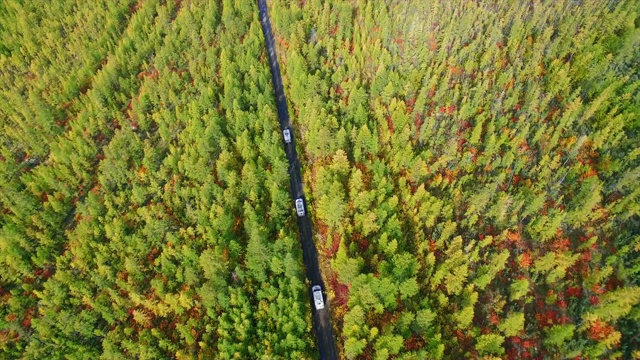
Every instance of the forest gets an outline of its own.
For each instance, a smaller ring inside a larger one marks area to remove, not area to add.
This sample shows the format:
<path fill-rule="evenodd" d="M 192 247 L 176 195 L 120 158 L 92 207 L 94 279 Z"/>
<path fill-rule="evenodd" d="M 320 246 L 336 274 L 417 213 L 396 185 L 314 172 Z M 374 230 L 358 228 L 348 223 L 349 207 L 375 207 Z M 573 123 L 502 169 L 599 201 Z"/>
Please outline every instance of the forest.
<path fill-rule="evenodd" d="M 348 359 L 640 359 L 640 25 L 640 0 L 267 0 L 311 217 L 340 357 Z M 0 7 L 0 359 L 318 359 L 303 261 L 265 44 L 255 1 L 147 0 L 30 0 L 5 0 Z"/>

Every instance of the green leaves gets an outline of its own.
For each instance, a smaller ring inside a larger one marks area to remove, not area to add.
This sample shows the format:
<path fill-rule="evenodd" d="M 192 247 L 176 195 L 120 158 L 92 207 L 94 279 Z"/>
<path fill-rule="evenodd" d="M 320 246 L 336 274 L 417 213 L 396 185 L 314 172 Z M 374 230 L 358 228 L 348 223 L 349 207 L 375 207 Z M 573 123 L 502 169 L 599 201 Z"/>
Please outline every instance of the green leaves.
<path fill-rule="evenodd" d="M 486 334 L 478 337 L 476 347 L 480 354 L 487 355 L 502 355 L 505 351 L 502 345 L 505 340 L 503 336 L 496 334 Z"/>
<path fill-rule="evenodd" d="M 544 340 L 545 344 L 551 346 L 555 346 L 560 347 L 569 340 L 573 337 L 576 326 L 574 325 L 555 325 L 546 331 L 546 336 Z"/>
<path fill-rule="evenodd" d="M 356 305 L 345 315 L 343 329 L 344 327 L 343 333 L 347 338 L 344 346 L 345 356 L 350 359 L 354 358 L 362 353 L 363 350 L 367 343 L 366 332 L 366 326 L 363 326 L 364 322 L 364 314 L 363 310 L 360 306 Z"/>
<path fill-rule="evenodd" d="M 525 320 L 524 313 L 520 312 L 516 312 L 518 313 L 513 313 L 509 315 L 504 319 L 502 323 L 498 325 L 498 329 L 507 337 L 516 336 L 524 330 Z"/>
<path fill-rule="evenodd" d="M 510 298 L 513 302 L 521 299 L 529 293 L 529 289 L 530 283 L 527 279 L 521 279 L 519 280 L 515 280 L 510 286 Z"/>
<path fill-rule="evenodd" d="M 630 357 L 637 347 L 638 265 L 638 139 L 637 0 L 616 3 L 563 1 L 481 3 L 464 1 L 358 2 L 272 0 L 269 4 L 283 79 L 312 214 L 316 216 L 317 244 L 333 314 L 338 323 L 341 357 L 451 358 L 517 356 L 526 357 Z M 87 5 L 68 2 L 2 2 L 0 8 L 0 126 L 0 277 L 0 321 L 8 330 L 0 343 L 0 357 L 153 358 L 315 358 L 300 252 L 294 230 L 287 170 L 255 3 L 130 1 Z"/>

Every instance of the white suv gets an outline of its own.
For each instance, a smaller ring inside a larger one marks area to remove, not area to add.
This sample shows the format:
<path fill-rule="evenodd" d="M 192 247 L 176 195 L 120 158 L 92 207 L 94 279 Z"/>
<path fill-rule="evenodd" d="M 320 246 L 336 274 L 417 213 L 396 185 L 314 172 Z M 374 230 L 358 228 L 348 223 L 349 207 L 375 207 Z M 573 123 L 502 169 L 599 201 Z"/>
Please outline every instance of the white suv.
<path fill-rule="evenodd" d="M 289 128 L 283 130 L 283 135 L 285 143 L 289 144 L 290 142 L 291 144 L 291 133 Z"/>
<path fill-rule="evenodd" d="M 297 214 L 300 217 L 305 216 L 305 210 L 304 203 L 302 198 L 299 198 L 295 200 L 295 206 Z"/>
<path fill-rule="evenodd" d="M 325 308 L 321 288 L 318 284 L 312 287 L 312 289 L 313 297 L 316 310 L 320 310 Z"/>

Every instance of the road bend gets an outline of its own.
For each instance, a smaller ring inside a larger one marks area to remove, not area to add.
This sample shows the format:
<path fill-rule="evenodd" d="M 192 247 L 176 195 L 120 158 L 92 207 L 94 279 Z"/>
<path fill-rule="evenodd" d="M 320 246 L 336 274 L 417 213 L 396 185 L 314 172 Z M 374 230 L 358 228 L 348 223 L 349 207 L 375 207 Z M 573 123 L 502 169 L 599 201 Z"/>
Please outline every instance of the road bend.
<path fill-rule="evenodd" d="M 307 279 L 310 283 L 308 291 L 313 318 L 313 327 L 316 333 L 319 351 L 321 359 L 337 359 L 336 346 L 330 321 L 329 304 L 326 297 L 325 287 L 321 278 L 316 246 L 313 241 L 311 223 L 304 194 L 299 162 L 295 145 L 295 140 L 291 125 L 279 66 L 276 53 L 274 39 L 266 5 L 266 0 L 258 0 L 260 21 L 265 39 L 266 47 L 268 54 L 280 125 L 283 134 L 287 129 L 290 134 L 290 139 L 283 138 L 284 147 L 289 165 L 291 192 L 293 200 L 303 199 L 305 215 L 296 217 L 300 234 Z M 323 291 L 324 309 L 316 310 L 311 289 L 315 285 L 320 285 Z"/>

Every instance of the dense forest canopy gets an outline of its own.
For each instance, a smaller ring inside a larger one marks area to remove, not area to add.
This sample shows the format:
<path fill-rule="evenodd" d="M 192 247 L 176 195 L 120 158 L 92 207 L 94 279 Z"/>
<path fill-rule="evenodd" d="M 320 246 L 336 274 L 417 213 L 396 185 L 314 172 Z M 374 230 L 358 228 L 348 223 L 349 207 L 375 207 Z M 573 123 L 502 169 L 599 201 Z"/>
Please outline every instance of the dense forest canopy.
<path fill-rule="evenodd" d="M 473 1 L 469 0 L 268 0 L 268 5 L 303 171 L 303 177 L 341 356 L 349 359 L 640 358 L 640 0 Z M 0 357 L 36 359 L 317 358 L 308 293 L 272 85 L 255 1 L 141 1 L 9 0 L 0 5 Z"/>

